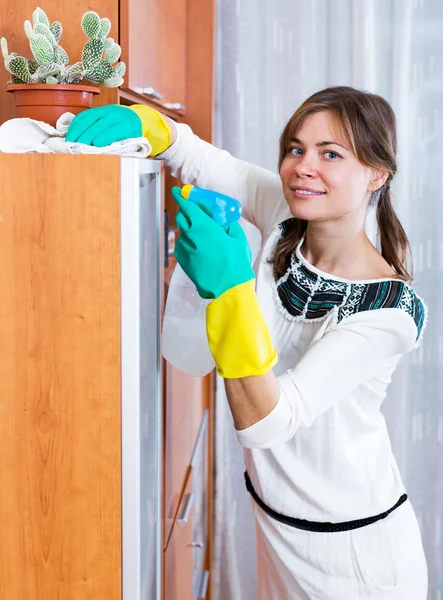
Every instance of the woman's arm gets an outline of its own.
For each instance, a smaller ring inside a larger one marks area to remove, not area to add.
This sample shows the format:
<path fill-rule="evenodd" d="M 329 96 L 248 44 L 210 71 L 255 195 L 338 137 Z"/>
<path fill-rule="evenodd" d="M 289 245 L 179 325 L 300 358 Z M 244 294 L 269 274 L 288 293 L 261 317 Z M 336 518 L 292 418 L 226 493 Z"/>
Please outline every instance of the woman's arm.
<path fill-rule="evenodd" d="M 228 153 L 198 138 L 187 125 L 176 123 L 156 110 L 146 105 L 133 104 L 129 107 L 118 105 L 101 106 L 83 111 L 72 120 L 66 137 L 66 141 L 83 143 L 95 146 L 105 146 L 114 142 L 143 135 L 151 145 L 151 156 L 164 159 L 172 174 L 180 178 L 183 183 L 195 185 L 229 195 L 239 200 L 243 207 L 243 216 L 259 228 L 263 232 L 290 216 L 287 206 L 282 194 L 280 180 L 278 175 L 235 158 Z"/>
<path fill-rule="evenodd" d="M 170 146 L 174 144 L 176 142 L 178 133 L 175 121 L 174 121 L 165 115 L 162 116 L 165 120 L 170 130 L 171 137 L 170 142 Z"/>
<path fill-rule="evenodd" d="M 185 184 L 191 184 L 225 194 L 235 198 L 242 204 L 244 218 L 259 228 L 262 233 L 290 216 L 289 210 L 282 194 L 280 178 L 277 174 L 239 159 L 196 136 L 186 124 L 171 124 L 171 135 L 176 139 L 166 151 L 158 156 L 165 161 L 172 175 L 178 178 Z"/>
<path fill-rule="evenodd" d="M 235 379 L 224 379 L 227 396 L 234 422 L 234 426 L 236 430 L 243 430 L 248 428 L 269 415 L 276 406 L 280 396 L 280 389 L 278 381 L 272 370 L 261 376 L 253 376 Z"/>
<path fill-rule="evenodd" d="M 310 348 L 295 367 L 277 378 L 272 372 L 257 377 L 225 379 L 225 386 L 239 441 L 244 447 L 267 448 L 292 438 L 300 426 L 309 427 L 315 419 L 349 394 L 357 387 L 379 375 L 389 364 L 414 347 L 417 334 L 417 329 L 414 320 L 403 310 L 394 308 L 361 312 L 353 315 L 333 327 Z"/>

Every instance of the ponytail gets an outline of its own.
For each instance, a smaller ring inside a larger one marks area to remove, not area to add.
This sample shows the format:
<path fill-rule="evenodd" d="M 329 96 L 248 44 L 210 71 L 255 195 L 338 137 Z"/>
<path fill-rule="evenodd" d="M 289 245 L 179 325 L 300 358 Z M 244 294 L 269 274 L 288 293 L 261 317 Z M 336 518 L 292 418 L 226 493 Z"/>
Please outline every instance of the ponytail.
<path fill-rule="evenodd" d="M 410 245 L 406 234 L 396 214 L 392 204 L 389 183 L 386 183 L 381 189 L 379 195 L 376 212 L 378 225 L 380 233 L 381 253 L 383 257 L 394 270 L 401 279 L 411 281 L 413 276 L 408 271 L 406 266 L 408 255 L 411 256 Z"/>

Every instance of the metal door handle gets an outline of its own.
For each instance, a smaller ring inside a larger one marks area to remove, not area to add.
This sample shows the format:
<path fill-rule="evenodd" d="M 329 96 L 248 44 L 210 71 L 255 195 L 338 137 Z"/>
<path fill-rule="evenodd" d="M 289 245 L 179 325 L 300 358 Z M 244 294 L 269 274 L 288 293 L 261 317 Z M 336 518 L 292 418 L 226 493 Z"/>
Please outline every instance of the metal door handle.
<path fill-rule="evenodd" d="M 182 515 L 181 517 L 177 519 L 177 524 L 181 526 L 183 526 L 187 524 L 195 498 L 195 494 L 194 493 L 190 493 L 185 495 L 187 497 L 185 501 L 183 510 Z"/>
<path fill-rule="evenodd" d="M 184 111 L 186 110 L 186 106 L 182 104 L 177 102 L 178 103 L 164 103 L 164 106 L 169 109 L 175 110 Z"/>
<path fill-rule="evenodd" d="M 151 87 L 145 87 L 147 88 L 142 88 L 142 93 L 146 95 L 150 96 L 156 99 L 161 100 L 163 96 L 162 95 L 162 94 Z"/>
<path fill-rule="evenodd" d="M 205 545 L 204 542 L 193 542 L 187 546 L 193 547 L 204 548 Z"/>
<path fill-rule="evenodd" d="M 204 600 L 206 597 L 208 587 L 209 577 L 210 574 L 209 571 L 204 571 L 202 576 L 198 597 L 199 600 Z"/>

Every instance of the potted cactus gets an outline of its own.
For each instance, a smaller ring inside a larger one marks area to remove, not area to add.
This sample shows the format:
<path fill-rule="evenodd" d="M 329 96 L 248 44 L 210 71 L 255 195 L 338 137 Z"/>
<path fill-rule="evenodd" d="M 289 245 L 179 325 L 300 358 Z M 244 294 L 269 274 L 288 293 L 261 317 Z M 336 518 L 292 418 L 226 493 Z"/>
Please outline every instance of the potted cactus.
<path fill-rule="evenodd" d="M 24 25 L 25 32 L 28 37 L 33 58 L 26 58 L 13 52 L 9 53 L 6 39 L 1 37 L 1 46 L 5 67 L 11 75 L 7 91 L 14 93 L 18 116 L 41 120 L 54 125 L 61 114 L 68 112 L 76 114 L 92 105 L 92 95 L 100 93 L 99 88 L 78 84 L 84 79 L 97 84 L 101 83 L 108 87 L 119 87 L 123 82 L 123 78 L 126 68 L 125 63 L 119 61 L 121 48 L 113 39 L 107 37 L 112 23 L 106 18 L 100 18 L 98 14 L 92 11 L 85 12 L 81 20 L 81 27 L 88 39 L 83 48 L 80 62 L 69 65 L 69 58 L 63 47 L 59 44 L 63 30 L 60 22 L 56 21 L 51 24 L 46 14 L 41 8 L 37 7 L 32 16 L 32 23 L 27 20 Z"/>

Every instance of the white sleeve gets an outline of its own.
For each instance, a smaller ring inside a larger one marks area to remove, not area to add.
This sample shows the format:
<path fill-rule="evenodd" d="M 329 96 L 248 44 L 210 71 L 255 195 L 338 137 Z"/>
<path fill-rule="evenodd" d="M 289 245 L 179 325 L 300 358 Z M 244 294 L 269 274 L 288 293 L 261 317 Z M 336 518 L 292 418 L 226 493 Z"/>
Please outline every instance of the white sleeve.
<path fill-rule="evenodd" d="M 275 225 L 292 216 L 282 193 L 281 182 L 278 175 L 260 167 L 255 166 L 234 157 L 227 151 L 221 150 L 197 137 L 186 124 L 177 124 L 177 141 L 158 157 L 164 159 L 173 176 L 178 177 L 184 184 L 192 184 L 228 195 L 238 200 L 242 205 L 244 218 L 260 229 L 262 234 L 269 231 Z"/>
<path fill-rule="evenodd" d="M 360 385 L 382 374 L 391 360 L 397 358 L 411 350 L 416 345 L 417 327 L 412 317 L 399 308 L 387 308 L 357 313 L 330 327 L 322 338 L 311 345 L 296 367 L 279 376 L 280 396 L 275 408 L 265 417 L 248 428 L 236 431 L 239 442 L 246 448 L 268 448 L 274 445 L 286 442 L 294 436 L 299 427 L 309 427 L 317 417 L 329 409 L 349 394 Z"/>

